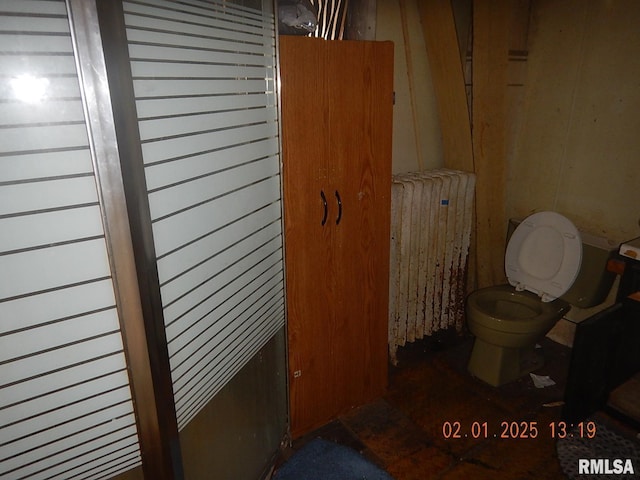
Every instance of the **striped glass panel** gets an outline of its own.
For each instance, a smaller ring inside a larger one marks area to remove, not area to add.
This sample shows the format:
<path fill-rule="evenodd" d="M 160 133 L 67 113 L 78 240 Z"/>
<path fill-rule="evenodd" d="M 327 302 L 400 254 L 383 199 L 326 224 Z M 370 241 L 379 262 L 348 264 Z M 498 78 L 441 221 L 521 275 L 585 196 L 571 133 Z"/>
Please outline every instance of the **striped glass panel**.
<path fill-rule="evenodd" d="M 278 128 L 274 72 L 275 58 L 274 16 L 233 2 L 187 0 L 179 3 L 164 1 L 123 3 L 143 154 L 179 427 L 183 427 L 284 324 L 282 236 Z"/>
<path fill-rule="evenodd" d="M 138 438 L 100 210 L 64 0 L 35 1 L 7 0 L 0 3 L 0 477 L 4 479 L 104 479 L 140 464 Z"/>

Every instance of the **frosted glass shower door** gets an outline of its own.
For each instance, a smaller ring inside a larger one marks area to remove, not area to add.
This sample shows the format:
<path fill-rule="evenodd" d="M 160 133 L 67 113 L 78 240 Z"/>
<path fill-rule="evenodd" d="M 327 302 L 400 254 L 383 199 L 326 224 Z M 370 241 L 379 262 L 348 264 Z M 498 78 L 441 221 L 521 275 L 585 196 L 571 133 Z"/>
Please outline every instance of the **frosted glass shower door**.
<path fill-rule="evenodd" d="M 186 1 L 178 5 L 158 1 L 154 6 L 124 2 L 125 21 L 150 211 L 178 421 L 180 429 L 247 363 L 284 324 L 284 296 L 278 128 L 275 83 L 275 43 L 273 19 L 257 10 L 221 1 Z"/>

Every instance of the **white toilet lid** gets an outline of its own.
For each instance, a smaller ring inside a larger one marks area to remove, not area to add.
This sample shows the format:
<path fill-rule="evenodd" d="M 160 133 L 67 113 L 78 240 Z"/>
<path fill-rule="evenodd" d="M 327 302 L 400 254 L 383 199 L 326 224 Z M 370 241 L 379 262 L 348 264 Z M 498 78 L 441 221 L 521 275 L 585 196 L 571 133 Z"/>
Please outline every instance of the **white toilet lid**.
<path fill-rule="evenodd" d="M 528 290 L 540 296 L 543 302 L 552 301 L 564 294 L 571 286 L 578 275 L 582 258 L 582 242 L 579 232 L 573 223 L 565 217 L 555 212 L 539 212 L 528 217 L 516 228 L 507 246 L 505 257 L 505 271 L 510 284 L 518 290 Z"/>

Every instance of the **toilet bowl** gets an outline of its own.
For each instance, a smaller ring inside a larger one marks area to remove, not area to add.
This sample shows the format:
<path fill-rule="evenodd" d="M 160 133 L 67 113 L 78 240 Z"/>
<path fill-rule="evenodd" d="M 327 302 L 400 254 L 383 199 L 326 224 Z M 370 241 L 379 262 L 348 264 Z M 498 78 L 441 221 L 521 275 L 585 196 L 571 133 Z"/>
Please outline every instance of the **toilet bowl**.
<path fill-rule="evenodd" d="M 522 348 L 532 344 L 539 339 L 539 332 L 548 330 L 572 307 L 568 303 L 560 299 L 548 303 L 542 302 L 539 297 L 532 293 L 525 291 L 517 291 L 509 285 L 502 285 L 478 290 L 471 295 L 468 300 L 467 308 L 473 311 L 473 320 L 469 324 L 469 328 L 474 335 L 485 339 L 489 342 L 511 348 Z"/>
<path fill-rule="evenodd" d="M 476 336 L 468 367 L 471 374 L 491 385 L 498 386 L 514 380 L 542 366 L 542 357 L 534 348 L 537 341 L 546 334 L 571 307 L 569 303 L 559 298 L 572 286 L 580 270 L 582 258 L 582 242 L 578 230 L 566 217 L 554 212 L 539 212 L 528 217 L 517 227 L 509 241 L 505 255 L 505 271 L 510 284 L 484 288 L 471 293 L 467 299 L 466 314 L 469 330 Z"/>

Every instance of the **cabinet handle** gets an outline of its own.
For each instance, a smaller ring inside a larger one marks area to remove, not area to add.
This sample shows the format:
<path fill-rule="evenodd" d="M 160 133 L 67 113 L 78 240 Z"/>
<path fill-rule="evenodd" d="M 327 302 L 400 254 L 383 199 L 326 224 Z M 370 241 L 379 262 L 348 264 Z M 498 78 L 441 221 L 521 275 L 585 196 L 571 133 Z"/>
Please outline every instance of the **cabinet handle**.
<path fill-rule="evenodd" d="M 325 194 L 323 190 L 321 190 L 320 194 L 322 199 L 324 210 L 323 219 L 322 217 L 321 225 L 324 226 L 326 222 L 328 213 L 327 200 Z"/>
<path fill-rule="evenodd" d="M 340 195 L 338 191 L 336 189 L 335 194 L 338 205 L 338 215 L 336 221 L 336 225 L 338 225 L 340 223 L 342 215 L 342 203 Z"/>

